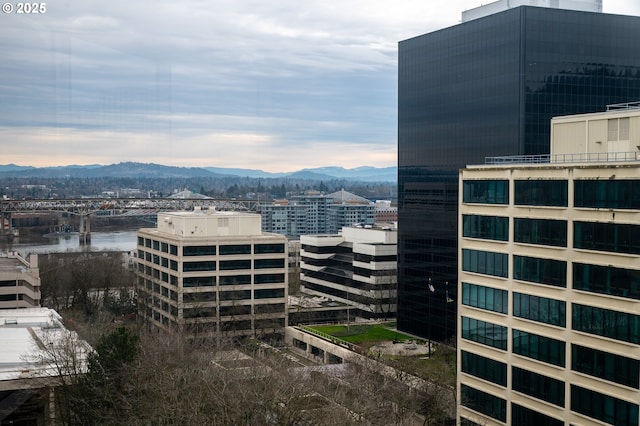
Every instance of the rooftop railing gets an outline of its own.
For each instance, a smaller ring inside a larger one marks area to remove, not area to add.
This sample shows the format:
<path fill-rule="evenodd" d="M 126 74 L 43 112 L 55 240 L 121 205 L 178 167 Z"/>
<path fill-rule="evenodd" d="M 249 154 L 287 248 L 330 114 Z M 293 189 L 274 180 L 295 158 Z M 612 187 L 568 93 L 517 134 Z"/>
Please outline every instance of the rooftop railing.
<path fill-rule="evenodd" d="M 634 102 L 630 102 L 622 103 L 607 105 L 607 111 L 614 111 L 623 110 L 636 109 L 640 108 L 640 101 L 636 101 Z"/>
<path fill-rule="evenodd" d="M 629 162 L 640 161 L 640 150 L 633 152 L 618 152 L 596 153 L 557 154 L 553 155 L 548 154 L 540 155 L 525 155 L 513 156 L 485 157 L 485 165 L 512 164 L 552 164 L 575 163 L 591 163 L 614 162 Z"/>

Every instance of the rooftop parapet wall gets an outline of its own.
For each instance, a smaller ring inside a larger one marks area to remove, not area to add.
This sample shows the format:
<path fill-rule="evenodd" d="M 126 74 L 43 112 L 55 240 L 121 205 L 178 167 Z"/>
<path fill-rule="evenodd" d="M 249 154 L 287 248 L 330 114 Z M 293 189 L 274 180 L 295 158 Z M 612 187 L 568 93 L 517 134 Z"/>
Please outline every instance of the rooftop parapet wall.
<path fill-rule="evenodd" d="M 158 213 L 158 221 L 157 230 L 162 233 L 180 237 L 216 237 L 239 236 L 253 236 L 262 234 L 261 227 L 261 215 L 250 213 L 226 212 L 209 212 L 195 211 L 193 212 L 168 212 Z"/>
<path fill-rule="evenodd" d="M 509 9 L 521 6 L 530 6 L 583 11 L 602 13 L 602 0 L 500 0 L 461 12 L 462 13 L 462 23 L 504 11 Z"/>

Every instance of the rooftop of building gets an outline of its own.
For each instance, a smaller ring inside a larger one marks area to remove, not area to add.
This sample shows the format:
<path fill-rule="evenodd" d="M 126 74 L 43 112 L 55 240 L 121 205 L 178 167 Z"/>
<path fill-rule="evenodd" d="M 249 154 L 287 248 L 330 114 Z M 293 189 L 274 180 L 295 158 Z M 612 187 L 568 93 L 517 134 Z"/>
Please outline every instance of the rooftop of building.
<path fill-rule="evenodd" d="M 640 101 L 622 103 L 607 105 L 606 111 L 591 113 L 560 116 L 551 118 L 551 129 L 550 154 L 534 155 L 499 156 L 486 157 L 483 165 L 469 165 L 468 168 L 489 167 L 528 166 L 560 166 L 565 167 L 570 164 L 595 166 L 605 164 L 609 166 L 617 164 L 622 165 L 626 164 L 636 166 L 640 159 L 640 105 Z M 621 136 L 623 132 L 621 122 L 623 118 L 626 123 L 625 130 L 625 136 Z M 555 129 L 560 129 L 555 137 Z"/>
<path fill-rule="evenodd" d="M 45 361 L 51 359 L 49 352 L 63 346 L 72 341 L 79 352 L 79 359 L 84 360 L 91 349 L 87 343 L 80 340 L 75 333 L 67 330 L 63 325 L 61 316 L 52 309 L 40 307 L 41 308 L 13 309 L 6 309 L 0 310 L 0 374 L 0 382 L 6 381 L 50 376 L 53 366 Z"/>
<path fill-rule="evenodd" d="M 261 215 L 253 212 L 235 211 L 219 211 L 211 208 L 205 209 L 196 206 L 194 210 L 184 211 L 159 212 L 157 226 L 153 228 L 145 228 L 139 229 L 138 233 L 154 234 L 159 236 L 194 241 L 204 241 L 211 238 L 220 239 L 230 239 L 246 237 L 255 238 L 271 238 L 275 237 L 284 238 L 281 234 L 268 233 L 261 230 Z"/>
<path fill-rule="evenodd" d="M 211 216 L 224 217 L 239 217 L 243 216 L 252 217 L 259 216 L 259 214 L 250 212 L 238 211 L 228 211 L 216 210 L 215 208 L 211 207 L 204 209 L 198 206 L 196 206 L 193 210 L 173 211 L 169 211 L 158 213 L 164 216 L 172 216 L 189 218 L 190 217 L 207 217 Z"/>
<path fill-rule="evenodd" d="M 482 165 L 469 165 L 468 168 L 482 167 L 487 166 L 505 166 L 542 165 L 564 167 L 570 164 L 591 164 L 593 165 L 607 163 L 612 166 L 615 163 L 636 163 L 640 162 L 640 150 L 633 152 L 592 153 L 556 154 L 507 156 L 491 157 L 485 157 L 485 163 Z"/>
<path fill-rule="evenodd" d="M 187 189 L 184 190 L 176 193 L 175 193 L 169 196 L 168 198 L 179 199 L 211 199 L 211 197 L 206 196 L 202 194 L 191 191 Z"/>
<path fill-rule="evenodd" d="M 29 261 L 30 257 L 27 259 L 21 257 L 18 253 L 14 252 L 7 253 L 0 253 L 0 273 L 25 273 L 29 271 L 30 265 Z M 38 255 L 31 255 L 34 256 Z"/>
<path fill-rule="evenodd" d="M 530 6 L 557 9 L 573 10 L 580 11 L 602 13 L 602 0 L 499 0 L 476 7 L 462 12 L 462 22 L 466 22 L 506 10 L 521 6 Z"/>
<path fill-rule="evenodd" d="M 360 204 L 372 204 L 372 202 L 365 198 L 341 189 L 341 190 L 327 195 L 327 197 L 333 199 L 335 203 Z"/>

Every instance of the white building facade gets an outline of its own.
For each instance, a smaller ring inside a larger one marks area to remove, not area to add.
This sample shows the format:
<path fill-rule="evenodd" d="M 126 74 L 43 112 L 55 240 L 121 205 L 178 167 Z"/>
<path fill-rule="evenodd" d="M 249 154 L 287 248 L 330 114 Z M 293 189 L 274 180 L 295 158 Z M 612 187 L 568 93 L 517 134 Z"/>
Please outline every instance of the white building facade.
<path fill-rule="evenodd" d="M 397 283 L 397 233 L 396 229 L 369 227 L 344 227 L 341 234 L 325 235 L 301 235 L 301 290 L 305 293 L 317 296 L 324 296 L 353 307 L 356 316 L 364 318 L 386 318 L 395 316 L 396 309 Z"/>
<path fill-rule="evenodd" d="M 14 251 L 7 254 L 0 254 L 0 309 L 32 308 L 40 306 L 41 294 L 40 288 L 41 282 L 39 274 L 38 259 L 38 254 L 31 254 L 28 258 L 24 258 Z"/>

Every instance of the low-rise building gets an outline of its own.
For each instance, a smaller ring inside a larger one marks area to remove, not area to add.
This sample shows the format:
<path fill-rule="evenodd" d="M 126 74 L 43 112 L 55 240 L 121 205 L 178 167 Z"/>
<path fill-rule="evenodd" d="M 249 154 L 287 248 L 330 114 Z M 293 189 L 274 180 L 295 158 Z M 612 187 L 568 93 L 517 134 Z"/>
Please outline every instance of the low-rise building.
<path fill-rule="evenodd" d="M 394 317 L 396 309 L 397 230 L 368 226 L 366 227 L 343 227 L 341 234 L 319 235 L 301 235 L 301 292 L 317 296 L 324 296 L 353 308 L 356 316 L 364 318 L 383 318 Z"/>
<path fill-rule="evenodd" d="M 55 401 L 56 395 L 56 388 L 75 376 L 86 372 L 87 365 L 86 361 L 88 353 L 92 350 L 88 344 L 78 338 L 77 334 L 66 329 L 59 314 L 54 310 L 46 308 L 27 308 L 23 309 L 0 309 L 0 425 L 39 425 L 56 423 Z"/>

